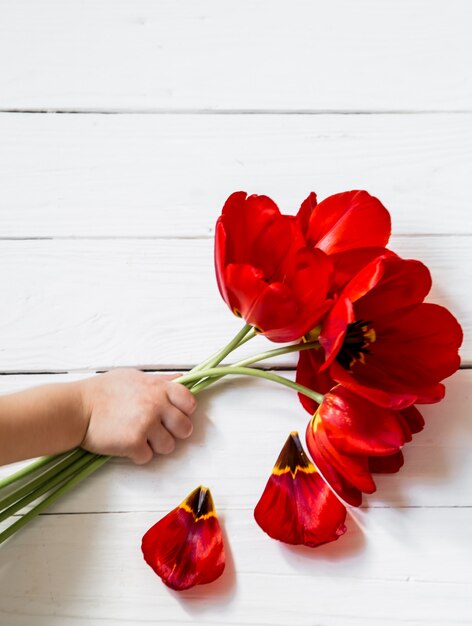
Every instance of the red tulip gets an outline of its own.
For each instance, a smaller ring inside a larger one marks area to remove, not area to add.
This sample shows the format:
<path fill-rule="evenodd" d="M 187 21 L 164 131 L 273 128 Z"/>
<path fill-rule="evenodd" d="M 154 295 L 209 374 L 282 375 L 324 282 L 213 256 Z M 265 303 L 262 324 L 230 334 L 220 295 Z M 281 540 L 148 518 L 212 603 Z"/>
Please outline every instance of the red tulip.
<path fill-rule="evenodd" d="M 355 274 L 376 257 L 384 253 L 391 231 L 391 222 L 389 213 L 377 198 L 362 190 L 355 190 L 335 194 L 317 204 L 316 194 L 312 192 L 302 204 L 297 215 L 297 219 L 309 247 L 322 250 L 329 255 L 335 269 L 334 278 L 331 288 L 331 293 L 337 292 Z"/>
<path fill-rule="evenodd" d="M 307 427 L 306 436 L 308 449 L 316 465 L 325 479 L 339 496 L 348 503 L 357 506 L 361 504 L 362 493 L 372 493 L 376 488 L 371 473 L 389 473 L 398 471 L 403 463 L 402 446 L 412 438 L 412 434 L 422 429 L 423 419 L 415 407 L 411 407 L 398 411 L 376 405 L 338 384 L 326 395 Z"/>
<path fill-rule="evenodd" d="M 216 224 L 215 243 L 215 266 L 218 285 L 221 295 L 231 310 L 273 341 L 284 342 L 297 340 L 317 325 L 332 303 L 327 297 L 332 277 L 332 264 L 321 249 L 308 249 L 297 220 L 292 216 L 282 215 L 273 201 L 269 197 L 253 195 L 248 197 L 245 192 L 236 192 L 229 197 Z"/>
<path fill-rule="evenodd" d="M 439 382 L 456 371 L 460 363 L 458 351 L 462 341 L 462 330 L 456 319 L 444 307 L 422 302 L 432 286 L 428 269 L 420 261 L 403 260 L 393 254 L 379 257 L 369 264 L 348 283 L 322 323 L 319 340 L 322 347 L 311 355 L 301 354 L 298 369 L 297 380 L 305 385 L 310 378 L 310 387 L 322 392 L 329 386 L 329 379 L 382 406 L 401 409 L 416 403 L 438 402 L 444 395 L 444 386 Z M 304 406 L 311 404 L 304 399 Z"/>
<path fill-rule="evenodd" d="M 221 575 L 225 566 L 225 559 L 221 529 L 215 511 L 212 497 L 209 489 L 201 486 L 191 492 L 183 502 L 148 530 L 142 538 L 142 549 L 145 560 L 160 577 L 166 585 L 175 590 L 184 590 L 199 584 L 210 583 Z"/>
<path fill-rule="evenodd" d="M 297 433 L 292 432 L 281 451 L 265 489 L 254 511 L 255 518 L 260 527 L 272 538 L 291 544 L 301 544 L 312 547 L 336 540 L 346 531 L 345 525 L 346 509 L 333 493 L 305 454 Z"/>

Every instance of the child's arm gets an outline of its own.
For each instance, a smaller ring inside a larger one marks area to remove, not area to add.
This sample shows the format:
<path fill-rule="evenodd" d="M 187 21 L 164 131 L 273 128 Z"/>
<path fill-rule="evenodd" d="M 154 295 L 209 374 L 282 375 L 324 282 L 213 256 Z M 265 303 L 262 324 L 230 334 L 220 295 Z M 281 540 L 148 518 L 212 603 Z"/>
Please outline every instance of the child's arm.
<path fill-rule="evenodd" d="M 167 454 L 175 448 L 174 438 L 186 438 L 192 433 L 192 424 L 189 418 L 196 406 L 195 397 L 182 385 L 171 381 L 172 376 L 158 376 L 123 368 L 77 382 L 50 384 L 8 395 L 0 396 L 0 465 L 37 456 L 62 452 L 79 446 L 96 453 L 128 457 L 140 464 L 148 462 L 154 453 Z"/>

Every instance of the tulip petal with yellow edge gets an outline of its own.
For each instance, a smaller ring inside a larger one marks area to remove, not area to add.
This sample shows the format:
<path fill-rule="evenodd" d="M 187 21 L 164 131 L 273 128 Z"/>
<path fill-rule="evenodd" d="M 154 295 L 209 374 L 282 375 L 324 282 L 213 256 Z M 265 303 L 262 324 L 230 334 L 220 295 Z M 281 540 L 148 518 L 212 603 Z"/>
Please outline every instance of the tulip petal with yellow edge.
<path fill-rule="evenodd" d="M 304 452 L 297 432 L 292 432 L 288 438 L 279 456 L 263 493 L 253 513 L 259 526 L 271 537 L 289 544 L 301 544 L 312 547 L 336 540 L 346 531 L 345 525 L 346 509 L 334 494 Z"/>
<path fill-rule="evenodd" d="M 221 529 L 215 511 L 212 497 L 209 489 L 199 486 L 189 494 L 185 500 L 146 532 L 142 540 L 142 548 L 144 559 L 161 578 L 166 585 L 175 590 L 184 590 L 199 584 L 210 583 L 221 575 L 225 566 L 225 557 Z"/>

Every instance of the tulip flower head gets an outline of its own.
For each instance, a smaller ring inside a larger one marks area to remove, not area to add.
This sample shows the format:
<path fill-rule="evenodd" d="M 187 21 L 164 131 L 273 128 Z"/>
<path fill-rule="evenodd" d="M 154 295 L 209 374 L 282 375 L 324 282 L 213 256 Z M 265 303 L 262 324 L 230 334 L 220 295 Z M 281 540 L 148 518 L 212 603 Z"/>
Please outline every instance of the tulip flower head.
<path fill-rule="evenodd" d="M 221 295 L 234 314 L 241 317 L 272 341 L 281 342 L 298 340 L 319 322 L 333 302 L 327 296 L 332 281 L 332 265 L 327 255 L 320 249 L 309 249 L 296 221 L 292 216 L 282 215 L 274 202 L 266 196 L 248 195 L 244 192 L 236 192 L 229 197 L 217 222 L 215 236 L 215 266 L 218 285 Z"/>

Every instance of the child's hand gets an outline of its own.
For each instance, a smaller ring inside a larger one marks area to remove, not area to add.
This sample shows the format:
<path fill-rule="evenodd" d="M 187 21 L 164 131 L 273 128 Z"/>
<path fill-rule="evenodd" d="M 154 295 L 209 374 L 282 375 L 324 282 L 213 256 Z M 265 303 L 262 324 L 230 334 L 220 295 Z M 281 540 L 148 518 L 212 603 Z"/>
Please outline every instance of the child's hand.
<path fill-rule="evenodd" d="M 171 381 L 177 376 L 158 376 L 141 372 L 134 369 L 123 368 L 81 381 L 85 415 L 88 420 L 88 426 L 81 447 L 96 453 L 117 456 L 127 456 L 138 464 L 144 464 L 151 460 L 154 453 L 165 454 L 172 452 L 175 446 L 174 438 L 185 439 L 192 433 L 193 427 L 189 417 L 196 408 L 196 399 L 185 386 Z"/>

